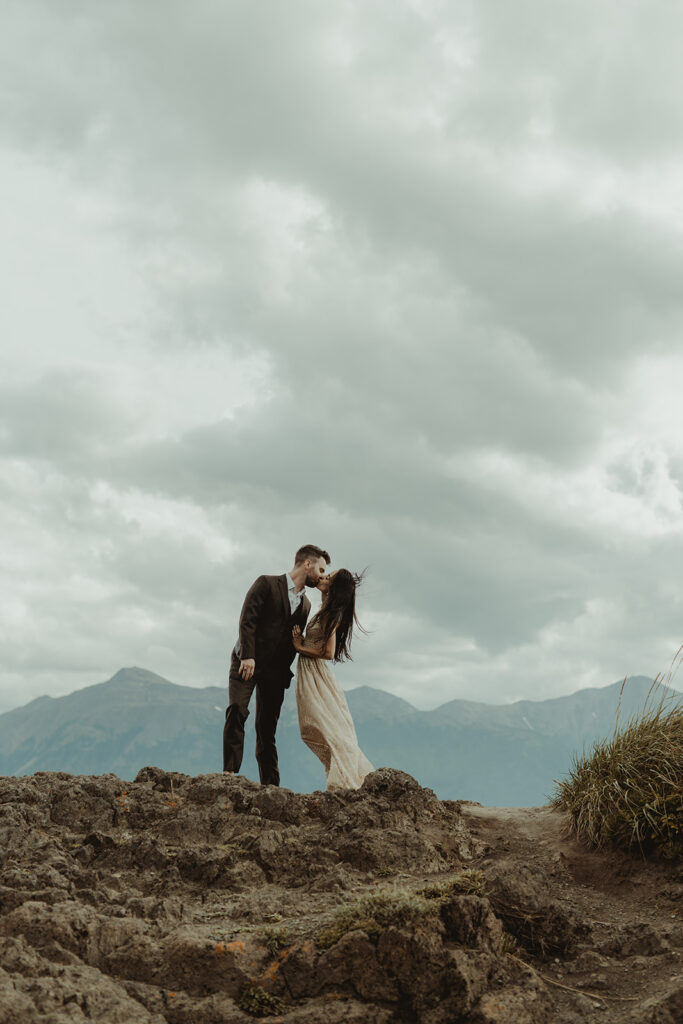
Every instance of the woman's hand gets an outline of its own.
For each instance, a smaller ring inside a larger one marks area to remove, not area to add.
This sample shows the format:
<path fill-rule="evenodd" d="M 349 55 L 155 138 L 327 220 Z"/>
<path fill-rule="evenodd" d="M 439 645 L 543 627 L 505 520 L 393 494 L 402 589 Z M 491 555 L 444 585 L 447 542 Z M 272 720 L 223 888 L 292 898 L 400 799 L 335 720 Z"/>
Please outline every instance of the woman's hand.
<path fill-rule="evenodd" d="M 298 625 L 293 627 L 292 631 L 292 635 L 293 645 L 296 651 L 298 651 L 302 648 L 303 644 L 302 639 L 302 633 L 301 629 Z"/>

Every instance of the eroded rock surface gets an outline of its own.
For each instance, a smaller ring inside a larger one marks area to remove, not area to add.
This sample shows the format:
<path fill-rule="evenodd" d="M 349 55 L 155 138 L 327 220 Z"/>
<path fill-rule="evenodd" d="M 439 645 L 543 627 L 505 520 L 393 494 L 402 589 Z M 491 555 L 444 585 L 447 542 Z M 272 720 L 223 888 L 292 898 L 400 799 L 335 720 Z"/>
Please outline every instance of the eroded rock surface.
<path fill-rule="evenodd" d="M 658 961 L 673 955 L 671 935 L 623 922 L 593 943 L 591 926 L 561 899 L 553 867 L 521 865 L 503 848 L 497 857 L 489 837 L 479 838 L 459 803 L 442 802 L 403 772 L 382 769 L 370 775 L 361 790 L 304 795 L 218 774 L 192 778 L 147 767 L 129 784 L 114 776 L 76 777 L 54 772 L 0 780 L 0 1024 L 82 1024 L 230 1024 L 267 1016 L 295 1024 L 322 1022 L 423 1022 L 427 1024 L 559 1021 L 557 992 L 541 977 L 548 957 L 583 958 L 585 970 L 596 977 L 618 955 Z M 653 1021 L 666 1021 L 678 1006 L 675 986 L 671 985 L 642 1004 Z M 376 922 L 371 908 L 388 893 L 406 896 L 410 910 Z M 363 899 L 364 913 L 336 935 L 339 910 Z M 468 892 L 450 885 L 476 866 L 485 871 Z"/>

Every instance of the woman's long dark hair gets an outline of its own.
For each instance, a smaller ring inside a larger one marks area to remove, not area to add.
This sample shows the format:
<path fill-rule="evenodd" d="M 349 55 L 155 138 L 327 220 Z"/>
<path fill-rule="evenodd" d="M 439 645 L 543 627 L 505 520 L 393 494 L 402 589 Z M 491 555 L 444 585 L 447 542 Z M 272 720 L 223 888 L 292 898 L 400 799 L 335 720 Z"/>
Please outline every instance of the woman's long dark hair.
<path fill-rule="evenodd" d="M 325 602 L 313 620 L 321 628 L 323 636 L 322 645 L 325 648 L 332 634 L 336 629 L 334 662 L 342 662 L 351 659 L 350 648 L 354 625 L 362 632 L 366 632 L 358 621 L 355 610 L 355 593 L 364 578 L 366 569 L 359 575 L 342 568 L 335 572 L 331 579 Z"/>

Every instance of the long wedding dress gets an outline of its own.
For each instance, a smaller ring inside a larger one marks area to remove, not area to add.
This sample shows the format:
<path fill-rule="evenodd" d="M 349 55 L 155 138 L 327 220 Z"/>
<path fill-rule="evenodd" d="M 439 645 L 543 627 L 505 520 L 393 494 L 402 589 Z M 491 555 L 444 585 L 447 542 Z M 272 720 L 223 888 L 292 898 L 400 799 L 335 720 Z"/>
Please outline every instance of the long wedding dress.
<path fill-rule="evenodd" d="M 296 697 L 301 736 L 304 742 L 323 763 L 327 780 L 326 789 L 343 788 L 359 788 L 365 776 L 374 770 L 373 766 L 360 749 L 345 695 L 338 683 L 327 660 L 300 656 L 298 660 Z M 322 641 L 322 630 L 314 623 L 306 632 L 305 642 L 307 646 L 314 646 Z"/>

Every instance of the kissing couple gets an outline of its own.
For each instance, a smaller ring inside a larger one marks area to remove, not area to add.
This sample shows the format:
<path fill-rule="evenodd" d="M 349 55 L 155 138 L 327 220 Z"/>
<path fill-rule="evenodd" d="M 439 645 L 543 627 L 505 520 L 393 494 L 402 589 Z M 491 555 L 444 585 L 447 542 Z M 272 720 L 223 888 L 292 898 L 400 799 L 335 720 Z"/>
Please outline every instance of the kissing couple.
<path fill-rule="evenodd" d="M 346 699 L 329 663 L 348 660 L 354 624 L 361 628 L 355 613 L 355 595 L 363 577 L 343 568 L 326 573 L 331 560 L 328 552 L 314 545 L 304 545 L 296 553 L 291 571 L 278 576 L 260 575 L 246 594 L 240 617 L 238 640 L 232 652 L 229 676 L 229 700 L 223 734 L 223 771 L 232 775 L 239 772 L 243 756 L 244 730 L 252 694 L 256 689 L 256 756 L 261 784 L 280 785 L 275 734 L 285 691 L 291 685 L 293 657 L 298 653 L 296 697 L 301 738 L 323 764 L 326 775 L 326 788 L 359 788 L 365 776 L 374 769 L 360 749 Z M 305 629 L 311 607 L 304 588 L 318 588 L 322 597 L 321 607 Z"/>

